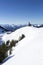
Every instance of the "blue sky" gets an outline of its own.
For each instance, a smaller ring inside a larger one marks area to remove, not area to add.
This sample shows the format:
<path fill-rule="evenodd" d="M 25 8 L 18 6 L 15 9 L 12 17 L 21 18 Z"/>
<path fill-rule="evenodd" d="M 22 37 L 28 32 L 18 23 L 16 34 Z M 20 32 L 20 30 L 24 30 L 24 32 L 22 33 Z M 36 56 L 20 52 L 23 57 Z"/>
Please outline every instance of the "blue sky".
<path fill-rule="evenodd" d="M 14 24 L 12 23 L 17 24 L 25 24 L 29 22 L 29 21 L 34 24 L 34 23 L 39 24 L 43 23 L 43 0 L 0 0 L 0 24 Z"/>

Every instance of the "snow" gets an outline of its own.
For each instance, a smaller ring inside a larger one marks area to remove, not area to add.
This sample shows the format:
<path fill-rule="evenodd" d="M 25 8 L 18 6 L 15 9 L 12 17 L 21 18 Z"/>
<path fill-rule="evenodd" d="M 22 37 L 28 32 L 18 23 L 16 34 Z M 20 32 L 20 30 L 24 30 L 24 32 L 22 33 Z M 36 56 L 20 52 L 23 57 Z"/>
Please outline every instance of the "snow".
<path fill-rule="evenodd" d="M 2 34 L 1 32 L 0 37 L 0 44 L 1 46 L 3 42 L 2 38 L 4 34 L 5 33 Z"/>
<path fill-rule="evenodd" d="M 10 35 L 6 34 L 3 36 L 3 40 L 5 41 L 15 39 L 13 40 L 18 40 L 19 39 L 19 35 L 20 37 L 23 33 L 26 37 L 32 37 L 29 35 L 35 35 L 33 34 L 37 31 L 32 30 L 35 29 L 27 26 L 25 27 L 24 27 L 15 31 L 16 32 L 11 33 Z"/>
<path fill-rule="evenodd" d="M 9 59 L 1 65 L 9 65 L 10 64 L 10 65 L 43 65 L 43 28 L 34 28 L 34 27 L 29 27 L 27 26 L 19 29 L 18 30 L 8 35 L 5 35 L 3 36 L 3 40 L 6 40 L 7 41 L 9 39 L 9 40 L 12 40 L 13 39 L 15 40 L 16 39 L 16 40 L 19 39 L 19 36 L 23 34 L 25 35 L 25 38 L 20 41 L 19 41 L 16 47 L 13 47 L 12 55 L 11 56 L 13 56 L 13 57 L 10 58 L 10 59 Z M 6 39 L 7 39 L 7 40 Z M 13 55 L 14 55 L 14 56 Z"/>

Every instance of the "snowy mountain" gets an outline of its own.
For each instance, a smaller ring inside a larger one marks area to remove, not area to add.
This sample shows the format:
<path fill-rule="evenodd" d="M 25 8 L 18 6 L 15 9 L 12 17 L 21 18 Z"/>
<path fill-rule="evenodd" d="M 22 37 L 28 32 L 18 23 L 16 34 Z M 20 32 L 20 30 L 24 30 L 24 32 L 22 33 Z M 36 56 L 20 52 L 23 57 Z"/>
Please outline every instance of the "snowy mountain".
<path fill-rule="evenodd" d="M 8 24 L 4 24 L 0 25 L 0 34 L 2 34 L 8 32 L 12 32 L 22 27 L 29 26 L 30 26 L 30 25 L 34 27 L 39 28 L 43 27 L 43 24 L 38 25 L 40 24 L 34 24 L 28 23 L 30 24 L 18 25 L 10 24 L 12 25 Z"/>
<path fill-rule="evenodd" d="M 2 24 L 4 25 L 0 25 L 0 27 L 1 27 L 6 31 L 12 31 L 12 32 L 19 28 L 26 26 L 27 25 L 20 25 L 8 24 Z"/>
<path fill-rule="evenodd" d="M 1 65 L 10 65 L 8 64 L 13 65 L 43 65 L 43 28 L 36 28 L 27 26 L 22 28 L 21 28 L 12 33 L 8 35 L 9 34 L 5 34 L 2 39 L 5 41 L 14 39 L 15 40 L 19 40 L 19 38 L 23 33 L 25 36 L 25 38 L 18 42 L 17 46 L 15 47 L 13 47 L 13 49 L 12 54 L 8 57 L 9 59 L 5 62 Z M 9 57 L 10 57 L 11 58 L 9 58 Z"/>
<path fill-rule="evenodd" d="M 33 27 L 40 28 L 42 28 L 43 26 L 43 24 L 33 24 Z"/>
<path fill-rule="evenodd" d="M 3 41 L 2 38 L 4 34 L 9 34 L 18 29 L 22 27 L 28 26 L 26 25 L 18 25 L 10 24 L 12 25 L 7 24 L 3 24 L 1 25 L 0 26 L 0 43 L 1 45 Z"/>

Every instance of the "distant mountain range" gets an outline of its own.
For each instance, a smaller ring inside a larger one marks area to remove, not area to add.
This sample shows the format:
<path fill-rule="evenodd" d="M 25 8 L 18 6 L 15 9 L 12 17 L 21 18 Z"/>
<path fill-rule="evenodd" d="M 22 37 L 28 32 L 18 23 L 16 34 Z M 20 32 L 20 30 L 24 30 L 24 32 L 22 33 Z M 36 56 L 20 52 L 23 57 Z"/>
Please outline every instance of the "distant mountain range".
<path fill-rule="evenodd" d="M 12 32 L 18 29 L 19 28 L 26 26 L 27 25 L 16 25 L 12 24 L 12 25 L 7 24 L 5 25 L 0 25 L 0 34 L 3 33 L 11 31 Z"/>
<path fill-rule="evenodd" d="M 11 32 L 12 32 L 22 27 L 28 26 L 32 26 L 38 28 L 39 28 L 43 27 L 43 24 L 37 25 L 39 24 L 34 24 L 28 23 L 30 24 L 21 25 L 17 25 L 11 24 L 13 25 L 6 24 L 0 25 L 0 34 L 5 33 L 10 31 Z"/>
<path fill-rule="evenodd" d="M 33 27 L 40 28 L 42 28 L 43 26 L 43 24 L 37 25 L 39 24 L 34 24 Z"/>

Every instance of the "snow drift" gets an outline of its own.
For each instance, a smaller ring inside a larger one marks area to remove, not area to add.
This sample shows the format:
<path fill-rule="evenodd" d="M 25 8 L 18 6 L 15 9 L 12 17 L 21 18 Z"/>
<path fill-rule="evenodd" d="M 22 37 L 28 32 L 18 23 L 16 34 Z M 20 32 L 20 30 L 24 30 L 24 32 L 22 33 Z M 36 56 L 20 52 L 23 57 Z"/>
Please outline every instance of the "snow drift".
<path fill-rule="evenodd" d="M 5 41 L 14 39 L 14 40 L 18 40 L 20 35 L 21 36 L 23 34 L 25 35 L 25 38 L 19 42 L 19 41 L 17 46 L 13 48 L 12 55 L 11 56 L 13 56 L 13 57 L 6 61 L 5 63 L 2 64 L 2 65 L 9 65 L 10 64 L 10 65 L 43 65 L 43 28 L 34 28 L 34 27 L 28 27 L 28 26 L 27 27 L 23 27 L 23 28 L 19 29 L 18 30 L 8 35 L 5 35 L 3 36 L 3 39 Z M 13 55 L 14 55 L 14 56 Z"/>

